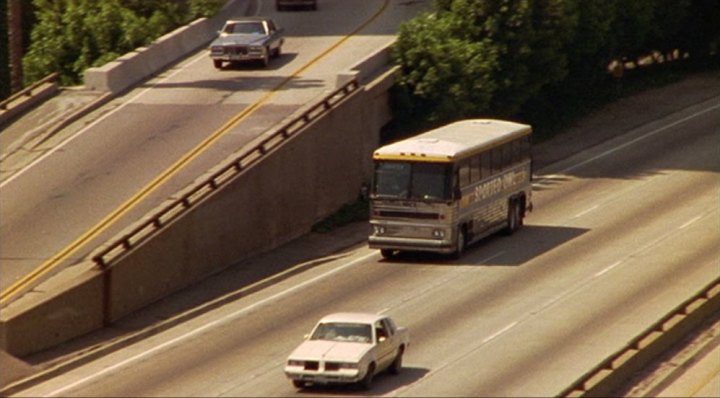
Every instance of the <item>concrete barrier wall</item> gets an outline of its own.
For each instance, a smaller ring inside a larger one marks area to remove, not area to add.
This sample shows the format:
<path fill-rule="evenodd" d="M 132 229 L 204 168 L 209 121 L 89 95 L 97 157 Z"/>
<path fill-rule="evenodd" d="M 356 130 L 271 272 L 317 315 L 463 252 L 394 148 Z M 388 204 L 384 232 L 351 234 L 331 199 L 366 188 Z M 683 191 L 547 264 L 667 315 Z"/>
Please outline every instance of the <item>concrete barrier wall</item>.
<path fill-rule="evenodd" d="M 0 346 L 10 354 L 21 356 L 55 346 L 67 341 L 71 338 L 99 329 L 103 326 L 103 273 L 91 262 L 86 262 L 66 269 L 42 284 L 32 292 L 28 293 L 16 303 L 2 309 L 0 316 Z"/>
<path fill-rule="evenodd" d="M 234 15 L 245 15 L 250 5 L 250 0 L 229 0 L 219 14 L 210 19 L 201 18 L 158 39 L 149 46 L 139 48 L 99 67 L 90 68 L 85 71 L 84 78 L 85 89 L 91 90 L 118 93 L 123 91 L 151 76 L 190 53 L 209 43 L 216 36 L 224 21 Z"/>
<path fill-rule="evenodd" d="M 711 317 L 720 311 L 720 278 L 716 278 L 694 296 L 682 303 L 619 350 L 608 357 L 561 392 L 557 397 L 601 397 L 616 396 L 619 389 L 625 386 L 630 379 L 645 369 L 670 348 L 687 337 L 690 332 L 697 329 Z"/>
<path fill-rule="evenodd" d="M 59 91 L 59 85 L 57 81 L 53 81 L 42 84 L 27 95 L 20 96 L 4 101 L 3 106 L 0 106 L 0 127 L 1 127 L 10 122 L 16 117 L 20 115 L 47 100 L 55 96 Z"/>

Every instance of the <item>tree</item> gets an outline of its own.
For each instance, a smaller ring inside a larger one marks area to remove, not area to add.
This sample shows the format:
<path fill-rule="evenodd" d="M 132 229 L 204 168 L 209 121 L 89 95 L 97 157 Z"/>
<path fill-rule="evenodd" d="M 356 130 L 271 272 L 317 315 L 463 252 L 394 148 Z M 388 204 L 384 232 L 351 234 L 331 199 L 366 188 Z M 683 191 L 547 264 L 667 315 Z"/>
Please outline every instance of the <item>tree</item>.
<path fill-rule="evenodd" d="M 165 33 L 200 16 L 213 15 L 225 2 L 221 0 L 159 0 L 150 2 L 143 0 L 33 0 L 33 7 L 36 13 L 37 21 L 32 30 L 29 48 L 24 59 L 24 64 L 26 71 L 26 82 L 33 82 L 53 72 L 59 72 L 64 85 L 76 84 L 81 81 L 84 70 L 89 67 L 101 65 L 141 46 L 147 45 Z"/>
<path fill-rule="evenodd" d="M 6 98 L 10 95 L 10 79 L 8 37 L 8 23 L 9 17 L 8 13 L 7 2 L 0 2 L 0 101 Z"/>
<path fill-rule="evenodd" d="M 495 89 L 491 77 L 496 65 L 496 50 L 488 40 L 472 41 L 463 36 L 461 22 L 452 14 L 445 13 L 437 15 L 427 14 L 402 25 L 399 36 L 393 51 L 394 58 L 401 64 L 403 72 L 399 79 L 399 85 L 403 90 L 410 115 L 424 115 L 432 123 L 439 123 L 486 109 Z"/>
<path fill-rule="evenodd" d="M 23 45 L 22 12 L 22 4 L 20 0 L 11 0 L 8 4 L 8 30 L 11 86 L 10 86 L 11 92 L 16 92 L 22 90 L 23 70 L 22 65 Z"/>
<path fill-rule="evenodd" d="M 616 51 L 614 55 L 614 59 L 624 59 L 634 61 L 640 56 L 648 54 L 652 49 L 649 45 L 654 28 L 654 16 L 655 0 L 643 0 L 621 1 L 615 8 L 615 15 L 613 21 L 612 30 L 616 40 Z"/>
<path fill-rule="evenodd" d="M 688 9 L 687 17 L 679 35 L 681 48 L 690 54 L 690 59 L 700 63 L 705 62 L 714 62 L 717 66 L 720 56 L 720 17 L 720 0 L 691 0 Z"/>
<path fill-rule="evenodd" d="M 407 98 L 403 102 L 419 114 L 429 115 L 431 122 L 486 115 L 503 116 L 515 115 L 527 100 L 536 95 L 545 86 L 562 80 L 567 72 L 567 60 L 563 48 L 572 36 L 575 22 L 568 14 L 565 0 L 436 0 L 436 13 L 422 16 L 402 25 L 394 53 L 402 68 L 399 84 Z"/>

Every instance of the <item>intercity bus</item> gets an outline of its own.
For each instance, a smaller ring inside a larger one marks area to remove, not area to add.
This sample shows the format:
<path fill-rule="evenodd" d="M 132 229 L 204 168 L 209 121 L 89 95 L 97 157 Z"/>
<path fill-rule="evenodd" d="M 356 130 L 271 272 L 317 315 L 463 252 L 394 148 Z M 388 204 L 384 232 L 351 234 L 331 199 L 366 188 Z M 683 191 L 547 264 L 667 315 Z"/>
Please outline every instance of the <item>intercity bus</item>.
<path fill-rule="evenodd" d="M 383 257 L 391 258 L 401 251 L 426 251 L 450 254 L 459 258 L 467 245 L 503 229 L 510 235 L 521 227 L 527 211 L 532 211 L 531 193 L 532 164 L 530 138 L 532 130 L 529 125 L 500 120 L 484 119 L 473 119 L 455 122 L 407 139 L 378 148 L 373 154 L 374 174 L 370 194 L 370 222 L 372 230 L 368 240 L 369 248 L 380 249 Z"/>

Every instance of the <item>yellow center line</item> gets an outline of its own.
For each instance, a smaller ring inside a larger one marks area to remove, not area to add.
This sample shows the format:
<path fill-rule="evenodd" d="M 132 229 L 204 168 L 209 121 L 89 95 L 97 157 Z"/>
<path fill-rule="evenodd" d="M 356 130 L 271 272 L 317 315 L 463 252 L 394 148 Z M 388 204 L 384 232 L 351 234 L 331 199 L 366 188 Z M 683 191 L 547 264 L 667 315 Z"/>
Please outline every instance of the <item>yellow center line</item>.
<path fill-rule="evenodd" d="M 101 221 L 87 231 L 77 239 L 47 261 L 17 281 L 4 291 L 0 293 L 0 304 L 5 304 L 18 293 L 58 266 L 62 262 L 84 245 L 97 236 L 149 195 L 157 188 L 175 175 L 178 171 L 200 155 L 206 149 L 275 95 L 282 87 L 322 59 L 379 17 L 387 8 L 390 0 L 385 0 L 383 5 L 373 16 L 350 33 L 322 52 L 307 63 L 295 71 L 257 101 L 233 117 L 220 128 L 172 165 L 139 191 L 131 198 L 116 209 Z"/>

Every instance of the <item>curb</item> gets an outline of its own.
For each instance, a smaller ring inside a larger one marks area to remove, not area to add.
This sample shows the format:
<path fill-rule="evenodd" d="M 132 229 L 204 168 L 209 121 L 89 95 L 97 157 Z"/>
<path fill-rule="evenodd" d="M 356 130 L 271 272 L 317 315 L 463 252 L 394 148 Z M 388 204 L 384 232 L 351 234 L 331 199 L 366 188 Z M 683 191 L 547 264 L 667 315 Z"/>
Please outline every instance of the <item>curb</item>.
<path fill-rule="evenodd" d="M 694 296 L 682 303 L 618 351 L 614 353 L 559 394 L 558 397 L 606 397 L 615 395 L 616 391 L 626 383 L 637 372 L 641 370 L 661 355 L 670 347 L 683 340 L 690 332 L 703 324 L 708 317 L 720 311 L 720 276 L 701 290 Z"/>

